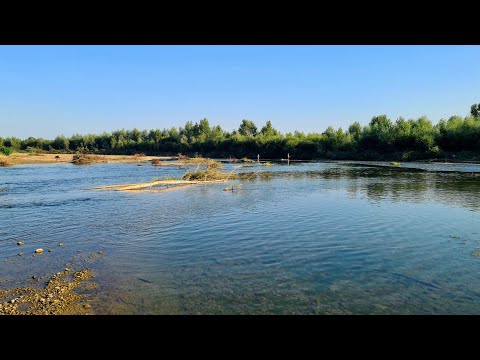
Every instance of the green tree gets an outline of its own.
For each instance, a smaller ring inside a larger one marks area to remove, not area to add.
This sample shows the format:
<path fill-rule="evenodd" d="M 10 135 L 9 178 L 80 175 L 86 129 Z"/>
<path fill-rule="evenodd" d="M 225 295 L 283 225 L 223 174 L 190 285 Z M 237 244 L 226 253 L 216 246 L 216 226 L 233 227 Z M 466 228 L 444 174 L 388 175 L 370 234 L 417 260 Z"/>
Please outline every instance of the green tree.
<path fill-rule="evenodd" d="M 362 134 L 362 128 L 359 122 L 355 122 L 349 126 L 348 131 L 351 135 L 354 140 L 357 141 L 361 138 Z"/>
<path fill-rule="evenodd" d="M 69 141 L 64 135 L 60 135 L 55 138 L 52 145 L 55 149 L 60 150 L 68 151 L 69 149 Z"/>
<path fill-rule="evenodd" d="M 267 121 L 265 126 L 263 127 L 262 128 L 260 132 L 267 138 L 270 138 L 278 135 L 280 133 L 275 129 L 274 129 L 270 120 L 268 121 Z"/>
<path fill-rule="evenodd" d="M 254 123 L 254 122 L 249 120 L 243 119 L 238 131 L 241 135 L 249 137 L 253 137 L 256 136 L 257 132 L 257 127 Z"/>
<path fill-rule="evenodd" d="M 480 115 L 480 104 L 473 104 L 471 107 L 471 116 L 475 117 L 479 117 Z"/>

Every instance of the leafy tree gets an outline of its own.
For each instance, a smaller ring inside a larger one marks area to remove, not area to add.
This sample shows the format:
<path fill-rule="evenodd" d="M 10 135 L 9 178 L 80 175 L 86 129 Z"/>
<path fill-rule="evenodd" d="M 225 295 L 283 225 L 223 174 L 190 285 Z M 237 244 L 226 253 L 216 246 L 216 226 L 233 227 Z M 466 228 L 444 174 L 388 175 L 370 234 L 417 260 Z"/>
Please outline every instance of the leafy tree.
<path fill-rule="evenodd" d="M 354 122 L 353 124 L 349 126 L 348 131 L 351 135 L 354 140 L 354 141 L 358 141 L 361 138 L 362 134 L 362 128 L 359 122 Z"/>
<path fill-rule="evenodd" d="M 271 121 L 267 121 L 265 126 L 263 127 L 262 128 L 260 132 L 267 138 L 273 137 L 278 135 L 280 133 L 275 129 L 273 127 Z"/>
<path fill-rule="evenodd" d="M 471 116 L 475 117 L 479 117 L 480 115 L 480 104 L 473 104 L 471 107 Z"/>
<path fill-rule="evenodd" d="M 0 149 L 8 148 L 17 151 L 35 151 L 39 150 L 126 154 L 137 152 L 144 152 L 150 154 L 176 154 L 180 152 L 191 155 L 197 152 L 205 156 L 216 156 L 223 157 L 234 156 L 238 158 L 245 156 L 254 157 L 260 153 L 262 157 L 284 158 L 288 152 L 297 159 L 307 159 L 321 157 L 370 159 L 393 158 L 411 159 L 420 156 L 435 156 L 443 152 L 459 152 L 466 151 L 480 153 L 480 103 L 471 106 L 471 115 L 464 118 L 456 116 L 441 120 L 435 125 L 425 117 L 407 120 L 400 118 L 393 123 L 385 115 L 375 116 L 364 128 L 358 121 L 351 124 L 346 132 L 341 128 L 328 127 L 323 133 L 313 133 L 307 134 L 297 131 L 285 135 L 274 129 L 270 120 L 258 131 L 254 121 L 243 119 L 237 131 L 226 132 L 219 125 L 211 127 L 207 119 L 202 119 L 196 124 L 189 120 L 184 127 L 165 129 L 140 130 L 135 128 L 131 130 L 116 130 L 110 133 L 94 134 L 75 134 L 68 138 L 61 135 L 52 140 L 30 137 L 23 140 L 14 137 L 0 138 Z"/>
<path fill-rule="evenodd" d="M 239 133 L 244 136 L 248 136 L 252 137 L 256 136 L 257 132 L 257 126 L 252 121 L 244 119 L 241 124 L 238 130 Z"/>
<path fill-rule="evenodd" d="M 68 151 L 69 149 L 69 141 L 65 136 L 61 135 L 59 136 L 57 136 L 53 142 L 52 145 L 55 149 L 60 150 Z"/>

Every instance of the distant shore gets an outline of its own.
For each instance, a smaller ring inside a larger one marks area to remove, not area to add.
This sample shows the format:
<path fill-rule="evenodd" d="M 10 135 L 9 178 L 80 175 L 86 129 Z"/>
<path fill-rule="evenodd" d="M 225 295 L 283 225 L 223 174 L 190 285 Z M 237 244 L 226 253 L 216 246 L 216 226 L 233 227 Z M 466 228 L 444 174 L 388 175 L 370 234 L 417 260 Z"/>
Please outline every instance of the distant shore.
<path fill-rule="evenodd" d="M 68 163 L 72 162 L 73 156 L 76 154 L 58 154 L 44 153 L 40 154 L 22 153 L 14 153 L 8 156 L 0 155 L 0 162 L 4 162 L 8 165 L 29 164 L 39 164 L 62 163 Z M 133 163 L 150 161 L 154 159 L 166 160 L 173 159 L 172 157 L 147 156 L 129 155 L 96 155 L 102 162 L 113 163 L 111 162 Z"/>
<path fill-rule="evenodd" d="M 8 156 L 0 155 L 0 164 L 4 163 L 5 165 L 10 166 L 22 164 L 43 164 L 66 163 L 71 163 L 75 154 L 61 153 L 42 153 L 38 154 L 26 153 L 20 153 L 16 152 Z M 150 162 L 155 159 L 162 160 L 178 160 L 177 156 L 153 156 L 131 155 L 94 155 L 99 163 L 133 163 Z M 411 161 L 399 161 L 402 162 L 427 163 L 434 163 L 447 165 L 462 164 L 480 164 L 477 159 L 456 159 L 451 158 L 447 159 L 427 159 Z M 311 160 L 291 160 L 291 162 L 318 162 L 343 162 L 347 161 L 376 162 L 389 162 L 388 160 L 378 159 L 380 160 L 340 159 L 315 159 Z M 276 159 L 266 159 L 270 161 L 276 161 Z"/>

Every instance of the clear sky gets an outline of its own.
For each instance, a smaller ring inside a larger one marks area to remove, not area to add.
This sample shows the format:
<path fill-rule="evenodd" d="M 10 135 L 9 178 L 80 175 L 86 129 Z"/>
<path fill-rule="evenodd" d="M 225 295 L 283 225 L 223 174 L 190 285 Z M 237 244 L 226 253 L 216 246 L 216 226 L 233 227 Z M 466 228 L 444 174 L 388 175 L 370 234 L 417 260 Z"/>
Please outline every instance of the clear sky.
<path fill-rule="evenodd" d="M 365 125 L 374 115 L 385 114 L 394 120 L 398 117 L 415 118 L 425 115 L 434 122 L 452 115 L 467 115 L 471 104 L 480 102 L 480 46 L 0 46 L 0 136 L 35 137 L 52 138 L 59 134 L 96 133 L 124 128 L 150 129 L 184 125 L 187 120 L 197 121 L 205 117 L 214 125 L 219 124 L 228 131 L 238 127 L 242 119 L 251 119 L 260 127 L 269 119 L 282 132 L 297 130 L 308 132 L 322 132 L 330 125 L 345 128 L 355 120 Z"/>

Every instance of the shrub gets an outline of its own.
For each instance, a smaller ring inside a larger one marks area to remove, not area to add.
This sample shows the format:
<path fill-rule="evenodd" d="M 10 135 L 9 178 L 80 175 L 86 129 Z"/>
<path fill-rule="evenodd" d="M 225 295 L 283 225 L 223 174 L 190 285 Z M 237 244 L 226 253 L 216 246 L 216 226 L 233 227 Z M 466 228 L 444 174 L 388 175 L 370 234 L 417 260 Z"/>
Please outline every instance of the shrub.
<path fill-rule="evenodd" d="M 0 149 L 0 153 L 5 154 L 3 155 L 8 156 L 13 153 L 13 149 L 9 147 L 1 147 Z"/>
<path fill-rule="evenodd" d="M 43 151 L 40 149 L 35 147 L 31 147 L 29 146 L 25 149 L 28 153 L 33 154 L 41 154 Z"/>

